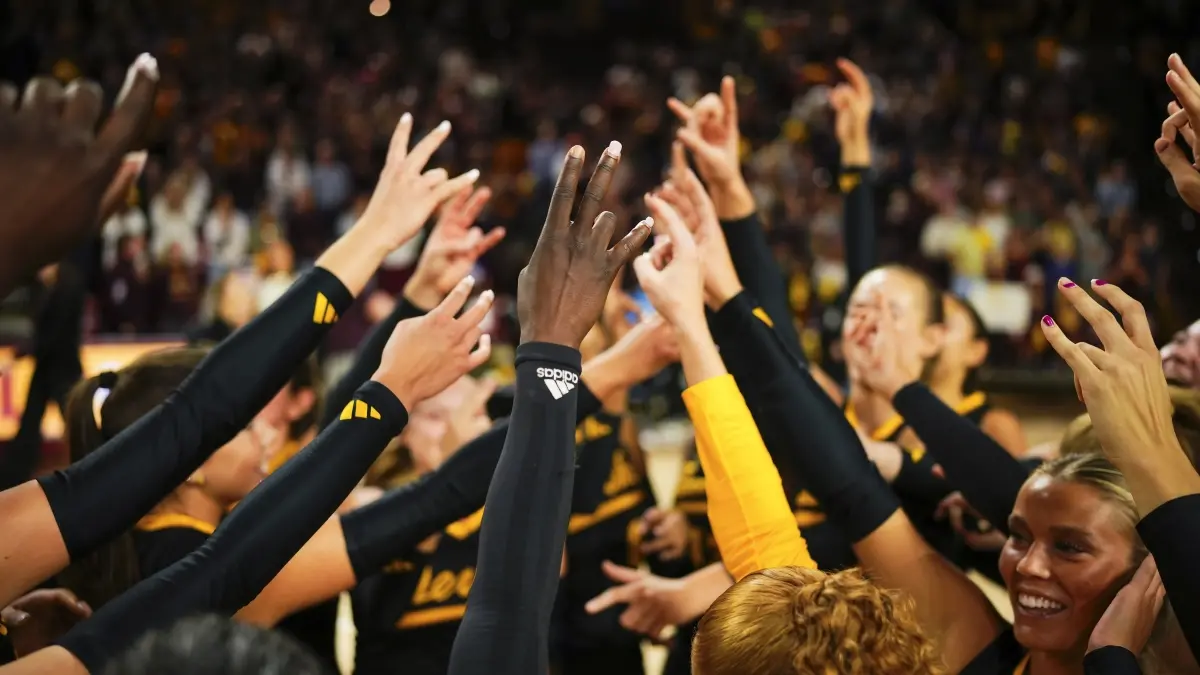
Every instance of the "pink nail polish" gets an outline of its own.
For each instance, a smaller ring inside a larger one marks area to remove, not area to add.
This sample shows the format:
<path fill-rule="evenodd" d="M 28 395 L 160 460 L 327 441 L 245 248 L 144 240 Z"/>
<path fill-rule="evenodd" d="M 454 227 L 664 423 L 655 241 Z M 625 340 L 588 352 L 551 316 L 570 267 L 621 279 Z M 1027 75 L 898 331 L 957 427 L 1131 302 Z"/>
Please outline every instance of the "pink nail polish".
<path fill-rule="evenodd" d="M 1105 280 L 1101 279 L 1096 279 L 1092 281 L 1093 285 L 1097 286 L 1101 286 L 1106 285 L 1109 283 Z"/>
<path fill-rule="evenodd" d="M 1047 326 L 1054 326 L 1054 321 L 1051 316 L 1047 315 L 1043 315 L 1042 320 L 1043 324 Z"/>
<path fill-rule="evenodd" d="M 1063 288 L 1072 288 L 1077 287 L 1075 283 L 1071 281 L 1067 281 L 1062 284 Z"/>

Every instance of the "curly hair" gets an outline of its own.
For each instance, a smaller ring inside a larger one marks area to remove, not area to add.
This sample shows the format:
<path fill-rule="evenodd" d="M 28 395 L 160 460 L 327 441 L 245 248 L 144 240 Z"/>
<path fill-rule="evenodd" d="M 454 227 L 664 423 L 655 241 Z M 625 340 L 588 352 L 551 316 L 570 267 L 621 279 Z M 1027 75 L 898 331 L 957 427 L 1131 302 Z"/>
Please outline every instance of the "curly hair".
<path fill-rule="evenodd" d="M 718 598 L 701 619 L 693 642 L 692 663 L 696 675 L 915 675 L 940 674 L 944 672 L 934 645 L 919 628 L 911 601 L 898 593 L 876 586 L 857 567 L 830 574 L 801 567 L 785 567 L 762 570 L 746 576 Z"/>

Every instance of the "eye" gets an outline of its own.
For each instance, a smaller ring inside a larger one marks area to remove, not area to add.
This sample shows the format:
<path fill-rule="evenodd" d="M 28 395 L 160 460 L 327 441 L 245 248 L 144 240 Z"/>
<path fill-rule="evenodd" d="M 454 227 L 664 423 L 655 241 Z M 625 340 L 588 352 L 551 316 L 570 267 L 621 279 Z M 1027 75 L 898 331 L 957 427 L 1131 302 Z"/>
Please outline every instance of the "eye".
<path fill-rule="evenodd" d="M 1009 540 L 1014 544 L 1012 545 L 1023 547 L 1028 545 L 1029 539 L 1024 533 L 1013 530 L 1010 533 Z"/>
<path fill-rule="evenodd" d="M 1069 541 L 1055 541 L 1055 548 L 1060 552 L 1072 555 L 1084 553 L 1087 552 L 1083 548 Z"/>

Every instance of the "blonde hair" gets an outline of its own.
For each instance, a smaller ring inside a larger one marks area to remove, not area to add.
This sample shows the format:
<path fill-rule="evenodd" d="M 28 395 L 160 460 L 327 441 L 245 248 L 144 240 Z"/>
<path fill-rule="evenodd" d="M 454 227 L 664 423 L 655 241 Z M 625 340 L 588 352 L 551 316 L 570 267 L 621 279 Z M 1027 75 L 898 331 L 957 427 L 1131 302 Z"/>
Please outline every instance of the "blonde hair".
<path fill-rule="evenodd" d="M 1182 448 L 1194 466 L 1197 466 L 1197 456 L 1200 451 L 1200 393 L 1190 389 L 1171 387 L 1169 391 L 1173 406 L 1172 421 L 1175 432 Z M 1089 413 L 1085 413 L 1074 420 L 1068 425 L 1060 444 L 1060 453 L 1065 456 L 1072 454 L 1102 454 L 1103 450 L 1094 430 Z"/>
<path fill-rule="evenodd" d="M 1103 499 L 1114 505 L 1129 531 L 1134 545 L 1134 564 L 1139 564 L 1147 552 L 1136 532 L 1136 526 L 1140 518 L 1137 507 L 1124 475 L 1103 455 L 1097 452 L 1073 452 L 1043 464 L 1033 471 L 1030 477 L 1045 476 L 1060 481 L 1087 486 L 1097 491 Z"/>
<path fill-rule="evenodd" d="M 797 566 L 763 570 L 746 576 L 719 597 L 701 619 L 693 642 L 692 663 L 696 675 L 791 675 L 800 674 L 833 675 L 907 675 L 913 673 L 943 673 L 933 642 L 924 635 L 916 620 L 911 600 L 896 592 L 874 585 L 857 567 L 830 574 Z"/>

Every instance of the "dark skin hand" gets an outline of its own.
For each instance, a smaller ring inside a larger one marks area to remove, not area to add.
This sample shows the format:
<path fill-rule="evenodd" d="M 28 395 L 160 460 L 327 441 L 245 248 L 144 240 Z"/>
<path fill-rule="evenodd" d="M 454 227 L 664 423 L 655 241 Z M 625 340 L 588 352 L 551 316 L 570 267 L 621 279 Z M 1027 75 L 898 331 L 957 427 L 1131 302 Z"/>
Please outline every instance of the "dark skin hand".
<path fill-rule="evenodd" d="M 67 589 L 38 589 L 21 597 L 0 612 L 0 620 L 7 629 L 16 655 L 20 657 L 48 646 L 68 631 L 77 623 L 90 617 L 92 609 Z"/>
<path fill-rule="evenodd" d="M 0 200 L 0 298 L 39 268 L 57 261 L 89 237 L 125 197 L 145 158 L 126 160 L 126 155 L 138 148 L 151 113 L 158 82 L 157 62 L 145 53 L 132 64 L 114 110 L 97 135 L 95 129 L 103 108 L 103 93 L 96 83 L 78 80 L 63 88 L 55 79 L 40 77 L 30 81 L 18 106 L 11 86 L 0 87 L 0 191 L 12 198 Z"/>
<path fill-rule="evenodd" d="M 602 312 L 610 287 L 619 269 L 639 251 L 650 233 L 650 221 L 641 221 L 611 249 L 608 245 L 616 224 L 615 214 L 599 210 L 620 160 L 620 143 L 613 142 L 604 152 L 588 184 L 574 222 L 571 213 L 584 160 L 584 150 L 577 145 L 570 149 L 557 182 L 543 229 L 530 262 L 521 272 L 518 285 L 518 315 L 522 329 L 521 342 L 549 342 L 577 349 Z"/>

